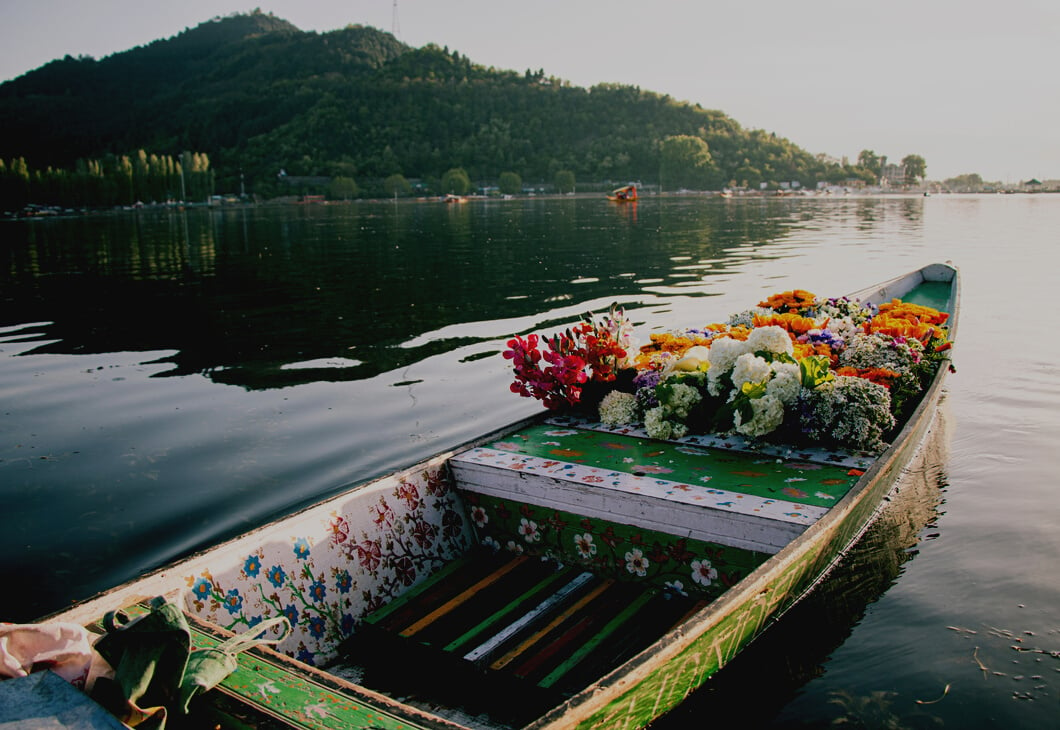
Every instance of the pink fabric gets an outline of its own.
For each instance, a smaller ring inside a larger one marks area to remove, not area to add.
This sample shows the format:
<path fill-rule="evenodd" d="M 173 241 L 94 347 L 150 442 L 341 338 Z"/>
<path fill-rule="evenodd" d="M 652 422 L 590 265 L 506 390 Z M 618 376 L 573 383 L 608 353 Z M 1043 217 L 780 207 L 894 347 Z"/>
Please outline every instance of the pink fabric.
<path fill-rule="evenodd" d="M 73 685 L 84 688 L 89 681 L 94 660 L 100 662 L 91 645 L 88 632 L 81 626 L 71 623 L 56 622 L 37 624 L 10 624 L 0 623 L 0 678 L 25 676 L 32 672 L 48 668 Z"/>

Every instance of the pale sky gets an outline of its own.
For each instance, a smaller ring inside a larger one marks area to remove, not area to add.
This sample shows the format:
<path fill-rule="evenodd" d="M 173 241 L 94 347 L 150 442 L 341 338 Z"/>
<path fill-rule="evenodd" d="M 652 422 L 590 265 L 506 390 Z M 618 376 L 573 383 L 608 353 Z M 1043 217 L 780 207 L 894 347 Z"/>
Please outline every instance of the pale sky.
<path fill-rule="evenodd" d="M 604 81 L 628 84 L 725 112 L 744 127 L 774 132 L 811 152 L 855 159 L 864 148 L 897 161 L 909 153 L 924 156 L 931 180 L 976 172 L 988 180 L 1060 179 L 1060 80 L 1057 75 L 1057 50 L 1060 46 L 1060 2 L 1053 0 L 761 0 L 728 2 L 693 0 L 398 0 L 394 25 L 394 0 L 136 0 L 0 0 L 0 81 L 9 80 L 66 54 L 102 57 L 171 36 L 211 18 L 261 8 L 307 31 L 327 32 L 354 23 L 395 31 L 401 41 L 416 48 L 432 42 L 468 56 L 474 63 L 519 71 L 533 68 L 585 88 Z"/>

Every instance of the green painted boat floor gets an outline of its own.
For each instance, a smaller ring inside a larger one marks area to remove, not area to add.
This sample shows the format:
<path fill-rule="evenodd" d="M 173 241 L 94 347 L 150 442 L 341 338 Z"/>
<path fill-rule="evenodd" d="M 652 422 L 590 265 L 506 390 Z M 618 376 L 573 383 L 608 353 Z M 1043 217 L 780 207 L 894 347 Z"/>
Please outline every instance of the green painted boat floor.
<path fill-rule="evenodd" d="M 796 504 L 828 508 L 845 495 L 857 480 L 848 467 L 809 462 L 799 458 L 784 458 L 769 454 L 712 448 L 685 443 L 653 440 L 636 436 L 578 428 L 573 429 L 544 424 L 525 428 L 487 446 L 493 449 L 612 473 L 644 477 L 676 485 L 689 485 L 767 499 L 777 499 Z"/>
<path fill-rule="evenodd" d="M 931 307 L 944 312 L 949 312 L 953 309 L 950 300 L 952 292 L 952 286 L 950 282 L 941 282 L 927 281 L 920 284 L 904 296 L 902 300 L 914 304 Z"/>
<path fill-rule="evenodd" d="M 476 552 L 457 569 L 425 582 L 407 594 L 399 609 L 384 609 L 371 616 L 341 648 L 339 663 L 353 668 L 364 685 L 376 691 L 399 693 L 403 699 L 419 706 L 442 705 L 504 725 L 523 725 L 651 644 L 705 602 L 638 583 L 611 580 L 552 561 L 484 550 Z"/>

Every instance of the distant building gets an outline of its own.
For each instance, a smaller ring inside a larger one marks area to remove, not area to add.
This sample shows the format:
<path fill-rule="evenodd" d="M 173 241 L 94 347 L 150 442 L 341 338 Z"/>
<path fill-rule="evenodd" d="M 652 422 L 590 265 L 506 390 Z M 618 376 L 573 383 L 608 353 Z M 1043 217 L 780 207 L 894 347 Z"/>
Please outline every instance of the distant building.
<path fill-rule="evenodd" d="M 907 180 L 907 173 L 905 165 L 888 163 L 886 155 L 880 158 L 880 167 L 879 184 L 882 188 L 904 186 Z"/>

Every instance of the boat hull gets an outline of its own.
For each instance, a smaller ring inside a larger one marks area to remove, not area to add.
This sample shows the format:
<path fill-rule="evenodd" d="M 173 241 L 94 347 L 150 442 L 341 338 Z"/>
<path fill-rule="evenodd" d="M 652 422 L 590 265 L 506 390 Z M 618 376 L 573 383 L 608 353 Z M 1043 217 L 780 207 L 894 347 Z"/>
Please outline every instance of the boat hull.
<path fill-rule="evenodd" d="M 456 451 L 439 455 L 407 470 L 368 482 L 277 522 L 151 574 L 45 619 L 91 624 L 105 613 L 156 595 L 171 595 L 194 618 L 237 633 L 279 614 L 289 617 L 295 631 L 277 650 L 294 659 L 286 663 L 290 671 L 315 675 L 338 655 L 338 647 L 371 614 L 424 581 L 455 558 L 467 553 L 478 539 L 465 505 L 470 499 L 449 478 Z M 656 642 L 527 724 L 526 728 L 641 728 L 682 702 L 819 582 L 871 524 L 881 504 L 931 428 L 946 374 L 945 366 L 938 371 L 890 447 L 874 461 L 835 504 L 781 547 L 749 567 L 732 587 L 664 633 Z M 932 281 L 948 300 L 951 339 L 955 331 L 959 292 L 956 270 L 946 265 L 934 265 L 855 294 L 876 303 L 905 295 L 923 283 Z M 346 693 L 416 727 L 453 727 L 450 720 L 346 682 Z M 460 455 L 538 422 L 532 418 L 460 448 Z"/>

